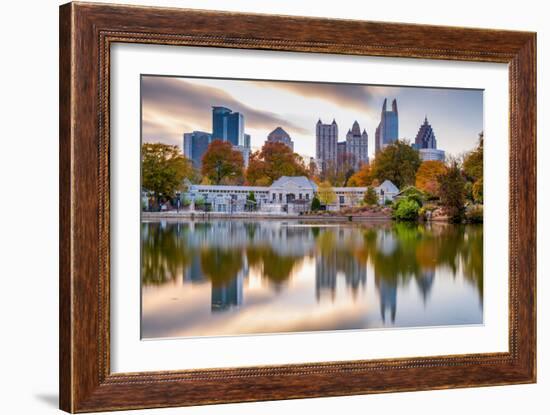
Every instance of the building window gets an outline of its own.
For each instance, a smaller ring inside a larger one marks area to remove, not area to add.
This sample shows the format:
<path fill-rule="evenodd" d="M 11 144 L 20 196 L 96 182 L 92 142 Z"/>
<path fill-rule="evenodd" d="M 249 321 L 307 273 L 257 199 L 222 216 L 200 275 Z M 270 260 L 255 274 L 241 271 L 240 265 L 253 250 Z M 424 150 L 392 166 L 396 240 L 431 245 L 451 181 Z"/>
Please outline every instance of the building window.
<path fill-rule="evenodd" d="M 302 200 L 302 193 L 299 193 L 299 200 Z"/>
<path fill-rule="evenodd" d="M 345 202 L 345 197 L 343 196 L 339 196 L 339 202 L 340 204 L 344 204 Z"/>
<path fill-rule="evenodd" d="M 309 193 L 306 193 L 305 198 L 306 196 L 306 200 L 309 200 Z"/>
<path fill-rule="evenodd" d="M 279 193 L 279 201 L 283 202 L 282 201 L 283 194 L 281 193 Z"/>
<path fill-rule="evenodd" d="M 276 198 L 276 194 L 274 192 L 272 195 L 272 199 L 274 202 Z"/>

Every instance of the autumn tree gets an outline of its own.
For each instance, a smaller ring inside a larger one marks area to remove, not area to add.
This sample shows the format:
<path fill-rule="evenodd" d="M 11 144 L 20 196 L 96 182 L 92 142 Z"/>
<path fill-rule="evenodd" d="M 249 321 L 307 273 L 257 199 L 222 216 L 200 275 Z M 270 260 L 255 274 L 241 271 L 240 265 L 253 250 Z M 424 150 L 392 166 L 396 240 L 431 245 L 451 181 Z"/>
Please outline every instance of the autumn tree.
<path fill-rule="evenodd" d="M 434 160 L 432 161 L 426 161 L 422 162 L 416 174 L 416 182 L 415 187 L 433 196 L 439 196 L 439 187 L 438 176 L 439 176 L 445 173 L 447 168 L 443 162 Z"/>
<path fill-rule="evenodd" d="M 463 162 L 463 170 L 468 180 L 474 183 L 478 180 L 483 177 L 483 133 L 480 133 L 479 140 L 477 148 L 466 155 Z"/>
<path fill-rule="evenodd" d="M 218 185 L 222 183 L 235 183 L 242 179 L 244 163 L 242 154 L 238 151 L 233 149 L 232 145 L 229 141 L 215 140 L 210 143 L 202 159 L 202 174 L 210 180 L 213 184 Z"/>
<path fill-rule="evenodd" d="M 387 146 L 378 153 L 375 160 L 373 168 L 373 177 L 377 179 L 381 182 L 385 180 L 389 180 L 395 184 L 398 188 L 408 185 L 414 185 L 416 177 L 416 173 L 420 166 L 421 162 L 418 151 L 414 149 L 405 141 L 398 140 Z"/>
<path fill-rule="evenodd" d="M 274 181 L 283 176 L 308 176 L 308 170 L 305 165 L 303 159 L 286 145 L 279 142 L 266 142 L 260 151 L 254 152 L 250 157 L 246 175 L 247 182 L 251 185 L 259 185 L 268 186 Z"/>
<path fill-rule="evenodd" d="M 157 198 L 161 195 L 172 198 L 177 190 L 182 190 L 183 184 L 185 178 L 194 179 L 194 172 L 191 161 L 183 156 L 179 148 L 175 146 L 159 143 L 142 143 L 141 160 L 141 166 L 142 186 L 155 194 Z"/>
<path fill-rule="evenodd" d="M 336 201 L 336 195 L 329 181 L 324 181 L 319 184 L 317 191 L 317 196 L 322 205 L 328 206 Z"/>
<path fill-rule="evenodd" d="M 362 187 L 371 185 L 373 180 L 371 166 L 368 164 L 363 164 L 359 170 L 351 176 L 347 183 L 347 187 Z"/>
<path fill-rule="evenodd" d="M 463 164 L 463 171 L 468 181 L 467 186 L 472 189 L 470 193 L 472 200 L 479 203 L 483 203 L 483 133 L 481 133 L 479 137 L 479 142 L 477 148 L 466 155 Z"/>
<path fill-rule="evenodd" d="M 463 175 L 457 160 L 452 160 L 445 173 L 441 174 L 438 179 L 440 190 L 440 200 L 442 205 L 444 206 L 452 221 L 457 222 L 461 221 L 464 213 L 465 197 L 465 185 L 466 181 Z"/>

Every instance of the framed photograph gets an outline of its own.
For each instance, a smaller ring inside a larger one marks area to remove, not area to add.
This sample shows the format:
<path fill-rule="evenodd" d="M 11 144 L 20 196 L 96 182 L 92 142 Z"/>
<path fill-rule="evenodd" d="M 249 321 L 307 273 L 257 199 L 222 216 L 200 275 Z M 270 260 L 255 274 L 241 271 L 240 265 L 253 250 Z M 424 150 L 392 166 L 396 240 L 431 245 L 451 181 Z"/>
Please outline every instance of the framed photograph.
<path fill-rule="evenodd" d="M 536 382 L 536 34 L 524 32 L 81 3 L 70 3 L 60 7 L 60 408 L 70 413 L 527 383 Z"/>

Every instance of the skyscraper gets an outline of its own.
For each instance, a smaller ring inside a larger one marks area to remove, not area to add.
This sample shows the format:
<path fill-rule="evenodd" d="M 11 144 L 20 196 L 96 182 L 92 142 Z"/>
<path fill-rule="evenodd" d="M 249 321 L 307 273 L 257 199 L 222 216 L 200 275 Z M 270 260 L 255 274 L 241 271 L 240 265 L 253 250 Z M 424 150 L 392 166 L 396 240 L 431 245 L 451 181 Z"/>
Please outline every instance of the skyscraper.
<path fill-rule="evenodd" d="M 437 149 L 437 143 L 435 135 L 432 126 L 428 122 L 426 115 L 424 122 L 420 127 L 414 142 L 413 147 L 419 151 L 420 158 L 424 161 L 429 161 L 433 160 L 444 161 L 445 159 L 445 151 Z"/>
<path fill-rule="evenodd" d="M 337 157 L 338 127 L 335 120 L 330 124 L 323 124 L 320 118 L 316 126 L 316 155 L 322 172 L 325 172 L 328 167 L 336 165 Z"/>
<path fill-rule="evenodd" d="M 202 158 L 212 140 L 212 135 L 206 132 L 200 131 L 194 131 L 191 133 L 185 133 L 183 137 L 183 146 L 184 154 L 187 158 L 191 160 L 195 168 L 200 168 L 202 164 Z"/>
<path fill-rule="evenodd" d="M 213 139 L 219 139 L 230 142 L 236 146 L 245 146 L 244 121 L 244 117 L 241 113 L 235 112 L 225 107 L 214 106 L 212 109 L 212 135 Z"/>
<path fill-rule="evenodd" d="M 229 108 L 218 106 L 212 106 L 212 140 L 219 139 L 223 141 L 228 141 L 232 144 L 234 149 L 238 150 L 243 156 L 245 167 L 248 166 L 250 151 L 250 143 L 251 139 L 250 135 L 244 133 L 244 117 L 242 113 L 234 112 Z"/>
<path fill-rule="evenodd" d="M 357 170 L 361 165 L 369 163 L 368 150 L 368 135 L 365 130 L 361 133 L 360 127 L 357 121 L 355 121 L 352 127 L 348 132 L 346 136 L 346 153 L 353 155 L 354 164 L 353 168 Z"/>
<path fill-rule="evenodd" d="M 394 142 L 398 139 L 398 112 L 396 98 L 392 102 L 392 107 L 391 111 L 387 111 L 387 97 L 384 101 L 381 114 L 381 120 L 375 132 L 375 150 L 376 154 L 386 146 Z"/>
<path fill-rule="evenodd" d="M 294 148 L 294 144 L 291 138 L 287 132 L 281 127 L 279 126 L 270 133 L 269 134 L 267 138 L 266 142 L 279 142 L 284 144 L 288 146 L 293 152 Z"/>

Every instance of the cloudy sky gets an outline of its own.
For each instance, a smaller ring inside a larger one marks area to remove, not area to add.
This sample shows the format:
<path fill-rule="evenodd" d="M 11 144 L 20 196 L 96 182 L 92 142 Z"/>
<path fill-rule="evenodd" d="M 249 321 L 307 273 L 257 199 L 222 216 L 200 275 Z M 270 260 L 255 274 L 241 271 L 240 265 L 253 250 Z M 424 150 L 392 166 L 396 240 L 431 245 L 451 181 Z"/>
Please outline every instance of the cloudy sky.
<path fill-rule="evenodd" d="M 426 115 L 433 128 L 440 148 L 450 154 L 457 155 L 475 147 L 479 134 L 483 129 L 483 92 L 479 90 L 468 90 L 389 86 L 244 80 L 234 80 L 148 76 L 142 76 L 141 84 L 142 106 L 142 139 L 146 142 L 160 142 L 182 146 L 183 133 L 196 130 L 212 132 L 211 106 L 224 106 L 243 114 L 245 119 L 245 132 L 251 135 L 252 148 L 260 148 L 269 133 L 279 125 L 293 138 L 295 151 L 304 156 L 315 156 L 315 126 L 319 118 L 326 123 L 336 120 L 339 130 L 339 140 L 343 141 L 348 130 L 356 119 L 369 136 L 369 153 L 374 154 L 374 133 L 379 121 L 383 100 L 387 97 L 389 110 L 393 99 L 397 99 L 399 114 L 399 137 L 413 141 Z"/>

